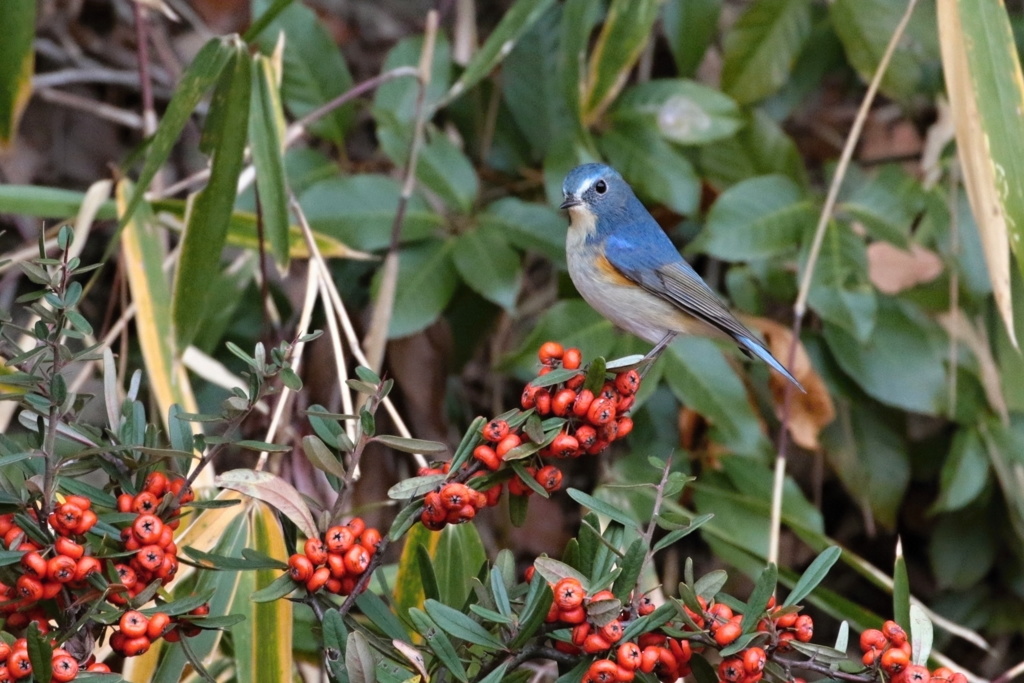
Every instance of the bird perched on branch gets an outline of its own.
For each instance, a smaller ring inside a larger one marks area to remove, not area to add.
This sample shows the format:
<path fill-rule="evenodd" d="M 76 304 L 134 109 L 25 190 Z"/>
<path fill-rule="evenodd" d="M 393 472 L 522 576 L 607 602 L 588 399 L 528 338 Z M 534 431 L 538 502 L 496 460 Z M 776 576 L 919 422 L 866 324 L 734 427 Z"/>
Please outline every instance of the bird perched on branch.
<path fill-rule="evenodd" d="M 736 319 L 714 292 L 683 258 L 619 173 L 605 164 L 589 163 L 574 168 L 564 179 L 562 209 L 568 209 L 570 220 L 566 246 L 569 274 L 581 295 L 595 309 L 619 327 L 656 346 L 646 356 L 652 360 L 679 334 L 696 334 L 733 340 L 745 354 L 759 358 L 780 373 L 803 392 L 803 387 L 752 332 Z"/>

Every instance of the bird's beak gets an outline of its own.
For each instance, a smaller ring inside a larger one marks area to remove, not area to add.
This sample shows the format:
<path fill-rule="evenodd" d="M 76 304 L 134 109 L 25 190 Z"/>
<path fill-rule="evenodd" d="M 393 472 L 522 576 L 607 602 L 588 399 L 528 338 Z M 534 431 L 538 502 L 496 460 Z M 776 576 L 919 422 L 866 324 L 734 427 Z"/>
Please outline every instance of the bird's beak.
<path fill-rule="evenodd" d="M 559 208 L 565 210 L 582 204 L 581 200 L 571 196 L 567 196 L 564 201 L 560 204 Z"/>

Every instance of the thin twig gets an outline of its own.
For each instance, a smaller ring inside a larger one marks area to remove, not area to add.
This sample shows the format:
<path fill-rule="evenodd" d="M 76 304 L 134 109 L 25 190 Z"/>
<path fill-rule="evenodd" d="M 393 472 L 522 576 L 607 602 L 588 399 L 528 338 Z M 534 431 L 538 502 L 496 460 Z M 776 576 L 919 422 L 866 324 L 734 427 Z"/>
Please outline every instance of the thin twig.
<path fill-rule="evenodd" d="M 413 137 L 405 170 L 403 186 L 392 224 L 390 243 L 383 265 L 381 282 L 373 312 L 363 344 L 367 351 L 370 369 L 378 373 L 382 365 L 387 341 L 387 333 L 391 321 L 396 293 L 399 267 L 398 258 L 400 234 L 408 204 L 415 188 L 418 157 L 423 143 L 427 113 L 424 106 L 426 92 L 431 80 L 431 68 L 438 25 L 438 13 L 433 9 L 427 16 L 423 47 L 420 56 L 418 72 L 418 85 L 413 124 Z"/>
<path fill-rule="evenodd" d="M 88 98 L 52 88 L 41 88 L 33 93 L 42 100 L 74 109 L 133 130 L 141 130 L 143 126 L 143 118 L 139 114 Z"/>
<path fill-rule="evenodd" d="M 904 33 L 918 0 L 908 0 L 907 7 L 888 44 L 869 85 L 848 135 L 820 215 L 794 307 L 794 321 L 788 356 L 788 364 L 791 368 L 795 359 L 811 284 L 827 228 L 832 218 L 838 195 L 883 76 L 899 42 Z M 794 388 L 792 384 L 787 383 L 784 390 L 783 408 L 777 444 L 777 454 L 774 473 L 768 556 L 768 562 L 778 564 L 783 490 L 788 446 L 788 431 Z"/>
<path fill-rule="evenodd" d="M 138 70 L 139 82 L 142 104 L 143 130 L 144 135 L 148 137 L 156 131 L 157 121 L 150 77 L 150 68 L 148 30 L 148 10 L 141 2 L 132 2 L 132 6 L 135 20 L 138 61 Z"/>

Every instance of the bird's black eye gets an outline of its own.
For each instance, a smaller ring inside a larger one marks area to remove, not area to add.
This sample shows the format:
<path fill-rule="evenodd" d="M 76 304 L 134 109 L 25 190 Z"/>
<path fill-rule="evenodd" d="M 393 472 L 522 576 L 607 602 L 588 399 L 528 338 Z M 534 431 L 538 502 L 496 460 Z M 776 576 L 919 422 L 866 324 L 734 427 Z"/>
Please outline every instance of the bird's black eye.
<path fill-rule="evenodd" d="M 604 194 L 607 190 L 607 183 L 603 180 L 599 180 L 594 185 L 595 189 L 598 194 Z"/>

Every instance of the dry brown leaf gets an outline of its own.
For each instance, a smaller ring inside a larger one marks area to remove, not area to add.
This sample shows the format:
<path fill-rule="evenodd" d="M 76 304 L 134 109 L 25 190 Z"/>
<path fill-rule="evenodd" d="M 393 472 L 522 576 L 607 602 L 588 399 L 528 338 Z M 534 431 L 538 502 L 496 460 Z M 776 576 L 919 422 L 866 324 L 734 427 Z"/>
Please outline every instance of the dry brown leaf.
<path fill-rule="evenodd" d="M 794 389 L 790 408 L 789 431 L 794 443 L 808 450 L 820 449 L 819 437 L 821 430 L 835 418 L 835 408 L 824 381 L 814 369 L 804 347 L 798 341 L 793 363 L 787 363 L 790 345 L 793 335 L 789 328 L 769 319 L 756 317 L 744 317 L 743 322 L 761 333 L 770 352 L 784 363 L 806 390 L 806 394 Z M 781 419 L 786 390 L 789 385 L 788 379 L 773 371 L 769 379 L 777 416 Z"/>
<path fill-rule="evenodd" d="M 883 293 L 892 295 L 933 280 L 943 272 L 944 264 L 937 254 L 916 244 L 912 244 L 909 252 L 887 242 L 877 241 L 867 245 L 867 255 L 870 281 Z"/>

